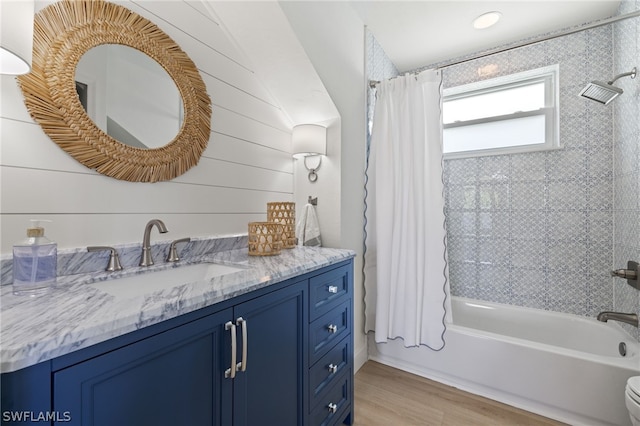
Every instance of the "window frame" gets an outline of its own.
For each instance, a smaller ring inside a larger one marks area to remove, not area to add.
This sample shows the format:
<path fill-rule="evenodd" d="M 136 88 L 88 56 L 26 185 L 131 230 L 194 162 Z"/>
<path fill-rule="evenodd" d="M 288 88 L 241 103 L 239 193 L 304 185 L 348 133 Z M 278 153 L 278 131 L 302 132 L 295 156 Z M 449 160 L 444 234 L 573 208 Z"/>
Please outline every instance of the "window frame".
<path fill-rule="evenodd" d="M 522 86 L 526 86 L 542 82 L 544 86 L 545 106 L 537 110 L 523 112 L 519 111 L 514 113 L 462 121 L 446 124 L 442 123 L 443 129 L 443 152 L 444 150 L 444 131 L 449 128 L 454 128 L 487 123 L 491 123 L 535 116 L 545 116 L 545 143 L 518 145 L 495 148 L 482 148 L 475 150 L 471 150 L 452 152 L 444 152 L 444 159 L 465 158 L 483 156 L 508 154 L 543 151 L 561 149 L 559 134 L 559 64 L 535 69 L 454 87 L 443 90 L 443 111 L 445 102 L 514 88 Z"/>

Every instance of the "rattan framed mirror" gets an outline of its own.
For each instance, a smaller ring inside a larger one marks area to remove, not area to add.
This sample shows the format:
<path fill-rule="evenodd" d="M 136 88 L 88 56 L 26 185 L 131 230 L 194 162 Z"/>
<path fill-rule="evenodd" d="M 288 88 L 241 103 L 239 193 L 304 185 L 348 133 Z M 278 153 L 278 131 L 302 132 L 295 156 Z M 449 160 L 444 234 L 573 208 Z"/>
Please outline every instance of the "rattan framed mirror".
<path fill-rule="evenodd" d="M 150 21 L 124 7 L 100 0 L 64 0 L 47 6 L 37 13 L 34 20 L 34 39 L 32 72 L 17 78 L 27 107 L 32 117 L 55 143 L 80 163 L 104 175 L 131 182 L 153 182 L 170 180 L 181 175 L 197 164 L 208 143 L 211 123 L 211 102 L 204 83 L 194 63 L 171 38 Z M 144 149 L 133 147 L 120 142 L 101 130 L 86 113 L 77 94 L 75 78 L 75 69 L 82 55 L 90 49 L 103 44 L 122 44 L 141 51 L 159 63 L 173 79 L 182 98 L 184 115 L 177 135 L 167 144 L 158 148 Z"/>

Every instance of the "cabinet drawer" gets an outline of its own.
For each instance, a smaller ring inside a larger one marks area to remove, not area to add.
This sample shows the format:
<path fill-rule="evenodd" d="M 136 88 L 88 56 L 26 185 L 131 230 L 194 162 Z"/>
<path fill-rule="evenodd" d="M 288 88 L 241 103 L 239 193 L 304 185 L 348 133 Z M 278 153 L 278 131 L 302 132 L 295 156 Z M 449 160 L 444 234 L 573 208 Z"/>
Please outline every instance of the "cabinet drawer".
<path fill-rule="evenodd" d="M 311 324 L 309 328 L 310 362 L 312 365 L 329 350 L 332 346 L 350 333 L 351 325 L 351 307 L 348 301 L 337 307 L 333 310 L 319 318 Z"/>
<path fill-rule="evenodd" d="M 309 379 L 311 398 L 315 398 L 318 394 L 331 385 L 349 365 L 351 349 L 350 338 L 346 338 L 334 347 L 311 368 L 309 374 Z"/>
<path fill-rule="evenodd" d="M 324 426 L 341 423 L 342 418 L 336 416 L 344 416 L 345 409 L 351 400 L 352 396 L 350 395 L 352 387 L 351 384 L 352 376 L 349 368 L 344 375 L 340 376 L 340 381 L 327 391 L 321 395 L 320 400 L 315 408 L 311 411 L 310 418 L 310 426 Z"/>
<path fill-rule="evenodd" d="M 321 316 L 346 299 L 349 294 L 349 266 L 343 266 L 314 277 L 310 279 L 310 296 L 309 300 L 310 306 L 310 322 Z"/>

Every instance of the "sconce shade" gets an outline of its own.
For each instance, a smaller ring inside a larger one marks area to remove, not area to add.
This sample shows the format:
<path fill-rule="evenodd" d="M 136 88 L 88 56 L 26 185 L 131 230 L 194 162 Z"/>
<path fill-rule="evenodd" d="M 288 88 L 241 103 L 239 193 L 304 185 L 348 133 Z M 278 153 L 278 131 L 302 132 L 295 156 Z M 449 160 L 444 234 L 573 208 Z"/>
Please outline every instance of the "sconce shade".
<path fill-rule="evenodd" d="M 32 60 L 34 15 L 34 0 L 2 0 L 0 3 L 0 74 L 18 75 L 30 72 Z"/>
<path fill-rule="evenodd" d="M 320 125 L 308 124 L 304 124 L 302 125 L 298 125 L 293 128 L 292 138 L 293 148 L 293 157 L 303 157 L 313 155 L 326 155 L 326 128 Z"/>

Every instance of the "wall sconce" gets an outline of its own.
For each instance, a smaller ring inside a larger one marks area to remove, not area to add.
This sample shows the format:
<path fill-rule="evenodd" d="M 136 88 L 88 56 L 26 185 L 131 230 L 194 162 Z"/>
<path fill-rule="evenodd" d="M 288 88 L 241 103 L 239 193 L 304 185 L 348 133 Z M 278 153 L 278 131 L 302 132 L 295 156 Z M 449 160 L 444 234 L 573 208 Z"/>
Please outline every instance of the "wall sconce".
<path fill-rule="evenodd" d="M 293 146 L 293 157 L 297 159 L 303 158 L 305 167 L 309 172 L 308 178 L 310 182 L 315 182 L 318 177 L 316 172 L 320 167 L 322 160 L 322 156 L 326 154 L 326 128 L 319 125 L 307 124 L 298 125 L 293 128 L 292 138 Z M 316 158 L 317 160 L 315 167 L 309 167 L 306 161 L 310 158 Z"/>
<path fill-rule="evenodd" d="M 34 11 L 34 0 L 21 0 L 19 1 L 0 1 L 0 74 L 18 75 L 29 73 L 31 68 L 33 43 Z"/>

